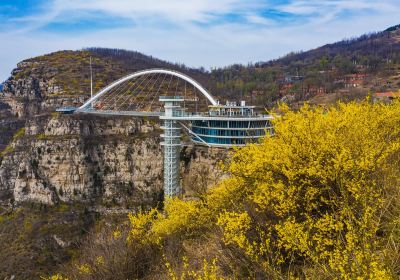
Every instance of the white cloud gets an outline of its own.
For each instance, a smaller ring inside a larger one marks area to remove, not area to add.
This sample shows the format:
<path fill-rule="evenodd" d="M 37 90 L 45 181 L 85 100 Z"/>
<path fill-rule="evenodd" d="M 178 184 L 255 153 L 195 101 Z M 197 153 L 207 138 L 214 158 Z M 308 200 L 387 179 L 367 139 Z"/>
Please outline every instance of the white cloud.
<path fill-rule="evenodd" d="M 186 63 L 190 66 L 203 66 L 207 67 L 222 66 L 238 62 L 243 63 L 269 60 L 283 55 L 291 51 L 306 50 L 327 43 L 373 31 L 378 31 L 399 23 L 400 8 L 394 5 L 395 1 L 375 2 L 367 0 L 304 1 L 278 6 L 272 6 L 266 1 L 220 0 L 193 0 L 189 1 L 167 0 L 154 0 L 140 1 L 116 0 L 112 1 L 100 0 L 77 0 L 63 1 L 57 0 L 43 13 L 19 19 L 20 28 L 18 33 L 14 30 L 0 32 L 1 43 L 0 48 L 0 80 L 4 80 L 19 60 L 62 49 L 77 49 L 94 46 L 135 50 L 167 60 Z M 37 28 L 52 22 L 78 21 L 85 16 L 93 16 L 93 12 L 132 19 L 135 24 L 129 24 L 125 28 L 99 29 L 92 32 L 58 33 L 41 31 Z M 306 16 L 302 20 L 303 24 L 286 24 L 274 23 L 275 19 L 263 16 L 258 11 L 267 7 L 293 13 L 300 17 Z M 194 24 L 193 21 L 208 23 L 222 15 L 230 13 L 239 13 L 248 21 L 231 23 L 224 21 L 218 24 Z M 174 28 L 163 27 L 159 23 L 152 24 L 153 19 L 162 18 L 166 23 L 172 23 Z M 338 16 L 345 11 L 352 11 L 357 14 L 350 16 Z M 364 13 L 358 13 L 363 9 L 369 9 Z M 309 13 L 314 13 L 309 17 L 304 15 Z"/>
<path fill-rule="evenodd" d="M 43 11 L 40 15 L 28 16 L 20 18 L 19 21 L 25 22 L 31 24 L 36 28 L 40 25 L 45 25 L 51 22 L 70 21 L 74 17 L 79 16 L 83 17 L 88 16 L 88 13 L 96 13 L 124 18 L 131 19 L 139 23 L 143 20 L 147 21 L 150 18 L 164 19 L 172 22 L 181 24 L 194 21 L 203 22 L 207 22 L 224 14 L 234 12 L 244 12 L 265 6 L 262 0 L 242 1 L 244 0 L 174 0 L 148 0 L 144 1 L 140 0 L 115 0 L 111 1 L 107 0 L 54 0 L 44 4 Z"/>
<path fill-rule="evenodd" d="M 317 14 L 321 15 L 335 11 L 335 12 L 342 11 L 358 11 L 367 9 L 376 11 L 383 12 L 389 11 L 393 9 L 398 9 L 398 1 L 394 0 L 386 1 L 364 0 L 313 0 L 309 1 L 295 1 L 285 4 L 278 6 L 278 9 L 285 12 L 297 15 L 302 15 Z"/>

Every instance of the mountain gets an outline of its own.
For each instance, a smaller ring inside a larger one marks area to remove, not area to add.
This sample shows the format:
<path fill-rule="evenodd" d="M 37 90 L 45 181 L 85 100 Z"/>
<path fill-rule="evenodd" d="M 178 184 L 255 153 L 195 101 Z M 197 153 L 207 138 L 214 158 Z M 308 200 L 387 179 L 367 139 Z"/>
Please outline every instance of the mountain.
<path fill-rule="evenodd" d="M 53 113 L 56 107 L 81 104 L 89 97 L 90 83 L 89 61 L 91 56 L 94 75 L 94 86 L 95 92 L 115 80 L 129 73 L 148 68 L 169 68 L 183 72 L 193 77 L 205 86 L 219 99 L 247 100 L 262 107 L 272 107 L 279 101 L 285 101 L 294 106 L 304 101 L 323 104 L 341 100 L 361 99 L 371 92 L 397 90 L 400 85 L 400 29 L 396 26 L 383 31 L 323 46 L 306 52 L 294 53 L 272 61 L 245 66 L 237 65 L 216 69 L 209 72 L 202 69 L 193 69 L 181 64 L 175 64 L 136 52 L 117 49 L 91 48 L 75 51 L 61 51 L 25 60 L 19 63 L 17 68 L 13 70 L 9 79 L 5 81 L 0 96 L 0 123 L 2 131 L 0 145 L 4 159 L 0 163 L 0 168 L 11 168 L 17 163 L 12 161 L 8 162 L 4 151 L 12 150 L 16 152 L 13 142 L 24 143 L 23 138 L 16 142 L 15 134 L 25 128 L 25 134 L 38 140 L 37 150 L 42 150 L 40 141 L 62 139 L 61 135 L 74 135 L 84 147 L 76 153 L 88 158 L 85 142 L 103 144 L 94 138 L 117 134 L 120 140 L 134 131 L 148 133 L 158 130 L 157 126 L 146 128 L 150 124 L 141 120 L 127 124 L 131 132 L 125 130 L 107 131 L 104 119 L 56 118 Z M 7 181 L 0 177 L 0 189 L 7 190 L 5 197 L 10 197 L 10 191 L 16 195 L 14 188 L 18 181 L 18 174 L 7 172 Z M 21 147 L 24 152 L 18 160 L 26 157 L 26 161 L 35 162 L 39 160 L 31 156 L 43 158 L 43 154 Z M 39 199 L 55 203 L 59 198 L 51 192 Z M 47 174 L 37 182 L 45 186 L 52 184 L 47 172 L 37 174 Z M 94 189 L 99 178 L 90 176 L 88 180 Z M 116 117 L 112 125 L 118 127 L 123 124 Z M 54 142 L 62 152 L 64 144 Z M 97 162 L 101 162 L 110 156 L 104 151 L 104 157 Z M 21 195 L 20 198 L 29 199 L 29 195 Z M 129 147 L 129 143 L 125 141 L 123 147 Z M 24 180 L 20 180 L 20 186 L 24 186 Z M 30 165 L 19 163 L 29 169 Z M 66 178 L 63 185 L 68 188 Z M 71 194 L 66 200 L 73 199 Z M 105 166 L 95 168 L 102 170 Z M 35 175 L 36 180 L 42 176 Z M 89 168 L 85 172 L 93 172 Z M 75 176 L 82 178 L 82 174 Z M 77 161 L 71 158 L 70 162 Z M 74 193 L 72 189 L 68 194 Z"/>
<path fill-rule="evenodd" d="M 275 101 L 282 100 L 291 103 L 302 102 L 306 100 L 317 103 L 330 103 L 336 100 L 346 100 L 362 98 L 370 92 L 391 91 L 400 88 L 400 30 L 398 25 L 380 32 L 363 35 L 357 38 L 343 40 L 339 42 L 325 45 L 315 49 L 303 52 L 291 53 L 281 58 L 267 62 L 262 62 L 247 66 L 235 65 L 212 71 L 211 75 L 216 82 L 220 92 L 228 93 L 232 96 L 243 96 L 257 104 L 263 104 L 268 107 L 273 106 Z"/>
<path fill-rule="evenodd" d="M 57 107 L 68 105 L 75 105 L 80 104 L 90 96 L 90 57 L 92 57 L 94 88 L 95 92 L 110 83 L 130 73 L 140 70 L 151 68 L 167 68 L 181 71 L 204 83 L 208 81 L 208 76 L 200 70 L 187 68 L 183 65 L 175 64 L 164 61 L 136 52 L 114 49 L 91 48 L 78 51 L 61 51 L 25 60 L 19 63 L 12 72 L 10 78 L 4 82 L 3 93 L 0 94 L 0 98 L 8 99 L 14 115 L 18 117 L 40 114 L 45 112 L 50 113 Z"/>
<path fill-rule="evenodd" d="M 16 115 L 33 115 L 43 111 L 50 112 L 57 106 L 71 104 L 78 104 L 88 97 L 90 87 L 89 56 L 93 58 L 94 82 L 94 90 L 96 91 L 113 81 L 129 73 L 148 68 L 169 68 L 183 72 L 195 78 L 219 99 L 245 100 L 263 107 L 271 108 L 280 100 L 296 105 L 306 100 L 315 103 L 331 103 L 338 99 L 347 100 L 363 98 L 369 93 L 398 90 L 400 83 L 399 73 L 400 65 L 400 30 L 397 25 L 380 32 L 372 33 L 326 45 L 309 51 L 289 54 L 281 58 L 267 62 L 260 62 L 253 65 L 235 65 L 214 69 L 209 72 L 202 69 L 189 68 L 182 64 L 175 64 L 136 52 L 117 49 L 91 48 L 75 51 L 61 51 L 23 61 L 13 71 L 11 76 L 4 84 L 3 97 L 14 98 L 10 105 Z M 22 87 L 16 84 L 23 77 L 30 77 L 19 93 L 12 89 Z"/>
<path fill-rule="evenodd" d="M 0 243 L 9 245 L 0 248 L 0 279 L 36 279 L 57 269 L 58 265 L 69 262 L 79 252 L 78 245 L 97 224 L 116 217 L 124 217 L 128 213 L 158 205 L 162 196 L 162 152 L 159 144 L 161 129 L 157 118 L 104 117 L 84 115 L 59 115 L 53 110 L 60 106 L 80 104 L 89 97 L 89 58 L 92 57 L 96 90 L 128 73 L 148 68 L 173 68 L 202 80 L 208 76 L 201 71 L 166 62 L 135 52 L 95 48 L 78 51 L 62 51 L 22 61 L 12 73 L 0 94 Z M 181 152 L 182 184 L 188 194 L 215 182 L 220 173 L 216 172 L 219 161 L 226 156 L 226 151 L 210 151 L 201 147 L 185 147 Z"/>
<path fill-rule="evenodd" d="M 325 104 L 340 100 L 360 99 L 372 92 L 398 89 L 400 85 L 400 28 L 395 26 L 383 31 L 320 47 L 306 52 L 294 53 L 272 61 L 257 63 L 253 65 L 234 65 L 207 71 L 165 61 L 136 52 L 116 49 L 90 48 L 77 51 L 61 51 L 21 61 L 3 84 L 0 99 L 0 242 L 7 245 L 0 250 L 0 279 L 12 277 L 14 267 L 24 267 L 15 278 L 22 279 L 38 278 L 41 273 L 47 273 L 57 270 L 57 266 L 73 260 L 79 252 L 79 245 L 86 237 L 86 233 L 103 224 L 111 223 L 130 212 L 159 205 L 162 192 L 162 161 L 159 143 L 160 126 L 157 119 L 117 117 L 70 116 L 54 114 L 54 109 L 61 106 L 82 104 L 89 97 L 90 87 L 89 61 L 92 56 L 95 91 L 124 75 L 147 68 L 168 68 L 178 70 L 195 78 L 219 99 L 247 100 L 261 107 L 271 108 L 279 101 L 286 101 L 292 106 L 296 106 L 304 101 Z M 200 147 L 187 147 L 181 152 L 182 184 L 188 194 L 202 193 L 206 187 L 215 184 L 223 175 L 218 163 L 227 157 L 227 150 L 210 150 Z M 58 220 L 49 218 L 50 213 L 57 213 Z M 2 230 L 17 233 L 4 235 Z"/>

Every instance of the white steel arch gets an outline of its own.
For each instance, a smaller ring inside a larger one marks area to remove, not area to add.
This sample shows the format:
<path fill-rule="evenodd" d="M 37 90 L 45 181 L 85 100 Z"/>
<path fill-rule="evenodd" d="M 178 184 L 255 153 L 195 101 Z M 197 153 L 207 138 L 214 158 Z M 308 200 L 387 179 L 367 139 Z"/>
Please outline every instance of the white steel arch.
<path fill-rule="evenodd" d="M 94 96 L 84 103 L 78 110 L 82 110 L 86 108 L 93 102 L 99 98 L 113 88 L 124 82 L 137 77 L 148 74 L 167 74 L 175 76 L 184 80 L 191 84 L 196 88 L 209 100 L 212 105 L 217 105 L 217 102 L 207 90 L 202 87 L 199 83 L 190 77 L 184 74 L 177 71 L 170 70 L 164 69 L 149 69 L 147 70 L 139 71 L 128 75 L 112 83 L 101 90 Z"/>

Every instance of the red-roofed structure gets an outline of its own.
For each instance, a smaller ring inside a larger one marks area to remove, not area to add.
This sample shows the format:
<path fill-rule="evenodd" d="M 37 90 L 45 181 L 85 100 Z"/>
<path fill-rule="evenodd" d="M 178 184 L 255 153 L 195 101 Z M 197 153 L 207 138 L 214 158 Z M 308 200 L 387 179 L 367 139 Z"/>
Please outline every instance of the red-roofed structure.
<path fill-rule="evenodd" d="M 390 92 L 379 92 L 374 94 L 374 97 L 375 101 L 380 101 L 378 100 L 385 101 L 390 101 L 394 99 L 395 98 L 400 98 L 400 91 L 396 92 L 388 91 Z"/>

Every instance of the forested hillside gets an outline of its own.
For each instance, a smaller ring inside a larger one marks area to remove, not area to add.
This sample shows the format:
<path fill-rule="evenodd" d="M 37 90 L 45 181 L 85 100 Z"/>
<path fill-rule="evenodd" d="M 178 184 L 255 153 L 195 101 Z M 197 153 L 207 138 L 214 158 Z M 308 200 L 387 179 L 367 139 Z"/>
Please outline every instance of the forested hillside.
<path fill-rule="evenodd" d="M 215 96 L 223 101 L 227 99 L 238 100 L 243 99 L 263 107 L 271 108 L 280 100 L 295 105 L 306 100 L 316 103 L 328 104 L 338 100 L 362 99 L 369 93 L 389 91 L 397 91 L 400 86 L 400 30 L 397 25 L 381 32 L 372 33 L 330 44 L 308 51 L 288 54 L 284 57 L 275 60 L 246 65 L 234 65 L 207 71 L 203 68 L 199 69 L 190 68 L 182 64 L 171 63 L 136 52 L 117 49 L 90 48 L 79 51 L 62 51 L 30 59 L 20 63 L 20 67 L 13 71 L 13 80 L 32 74 L 42 75 L 49 78 L 54 77 L 56 83 L 59 88 L 57 95 L 87 95 L 90 90 L 90 83 L 89 60 L 93 58 L 94 82 L 95 92 L 113 81 L 129 73 L 148 68 L 167 68 L 184 72 L 197 80 L 212 92 Z M 8 90 L 6 81 L 4 90 Z"/>
<path fill-rule="evenodd" d="M 266 63 L 262 62 L 247 66 L 235 65 L 213 70 L 211 74 L 216 83 L 217 92 L 235 97 L 245 97 L 257 104 L 263 104 L 267 106 L 273 106 L 273 102 L 280 99 L 291 103 L 299 101 L 309 100 L 316 103 L 330 103 L 336 100 L 345 100 L 362 98 L 369 93 L 398 90 L 400 86 L 400 30 L 397 25 L 381 32 L 373 33 L 327 45 L 306 52 L 291 53 L 284 57 Z"/>

